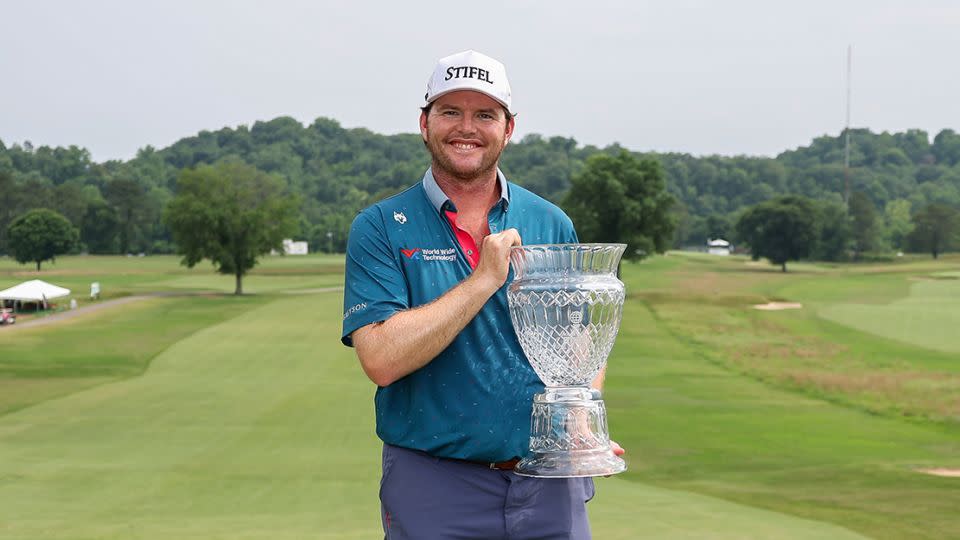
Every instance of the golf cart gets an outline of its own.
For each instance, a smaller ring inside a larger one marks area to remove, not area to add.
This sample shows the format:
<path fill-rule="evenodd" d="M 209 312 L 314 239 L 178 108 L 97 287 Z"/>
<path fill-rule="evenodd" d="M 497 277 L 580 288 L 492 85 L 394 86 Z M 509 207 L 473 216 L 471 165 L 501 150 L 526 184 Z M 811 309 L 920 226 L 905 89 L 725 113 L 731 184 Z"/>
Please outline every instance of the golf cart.
<path fill-rule="evenodd" d="M 0 325 L 14 324 L 16 320 L 15 312 L 11 309 L 5 308 L 0 308 Z"/>

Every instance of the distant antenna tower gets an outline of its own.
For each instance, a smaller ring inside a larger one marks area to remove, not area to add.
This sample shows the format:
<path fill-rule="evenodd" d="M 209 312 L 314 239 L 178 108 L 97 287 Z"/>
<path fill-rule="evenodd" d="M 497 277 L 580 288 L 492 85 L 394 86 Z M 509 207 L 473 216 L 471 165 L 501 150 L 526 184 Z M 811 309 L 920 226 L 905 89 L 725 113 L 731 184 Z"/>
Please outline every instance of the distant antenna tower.
<path fill-rule="evenodd" d="M 844 201 L 845 205 L 849 206 L 850 194 L 850 180 L 849 173 L 850 151 L 850 120 L 851 98 L 851 74 L 852 52 L 852 45 L 848 45 L 847 58 L 847 81 L 846 112 L 845 145 L 844 174 L 845 186 Z"/>

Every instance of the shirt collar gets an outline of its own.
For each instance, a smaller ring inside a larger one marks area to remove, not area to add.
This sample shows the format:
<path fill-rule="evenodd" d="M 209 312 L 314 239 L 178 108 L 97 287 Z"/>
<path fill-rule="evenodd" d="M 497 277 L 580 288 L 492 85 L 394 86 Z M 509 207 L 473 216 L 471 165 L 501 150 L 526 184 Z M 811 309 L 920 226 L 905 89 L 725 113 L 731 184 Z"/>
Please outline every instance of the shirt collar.
<path fill-rule="evenodd" d="M 423 178 L 422 183 L 424 189 L 429 199 L 438 212 L 440 213 L 449 200 L 451 208 L 453 205 L 449 198 L 442 190 L 437 183 L 432 173 L 432 169 L 428 168 Z M 500 201 L 502 201 L 505 209 L 509 204 L 509 194 L 507 181 L 501 170 L 497 167 L 497 178 L 500 186 L 501 196 Z"/>

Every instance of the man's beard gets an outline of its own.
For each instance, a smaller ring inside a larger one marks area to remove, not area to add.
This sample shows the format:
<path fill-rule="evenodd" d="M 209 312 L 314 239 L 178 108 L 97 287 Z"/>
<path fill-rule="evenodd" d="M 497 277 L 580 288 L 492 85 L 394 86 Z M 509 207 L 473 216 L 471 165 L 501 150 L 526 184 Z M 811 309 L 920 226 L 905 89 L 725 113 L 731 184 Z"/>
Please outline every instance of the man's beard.
<path fill-rule="evenodd" d="M 444 151 L 445 142 L 437 141 L 432 138 L 428 138 L 427 147 L 432 157 L 434 169 L 439 167 L 442 171 L 459 180 L 466 182 L 471 182 L 487 175 L 496 170 L 497 163 L 502 151 L 488 151 L 492 147 L 484 146 L 484 151 L 480 162 L 477 166 L 466 169 L 456 164 Z"/>

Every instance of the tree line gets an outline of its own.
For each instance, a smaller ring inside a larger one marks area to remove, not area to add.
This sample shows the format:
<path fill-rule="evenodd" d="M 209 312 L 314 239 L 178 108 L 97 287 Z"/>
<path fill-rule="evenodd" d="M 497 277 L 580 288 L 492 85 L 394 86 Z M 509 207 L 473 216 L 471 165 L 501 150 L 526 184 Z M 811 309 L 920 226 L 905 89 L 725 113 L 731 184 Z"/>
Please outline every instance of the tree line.
<path fill-rule="evenodd" d="M 162 149 L 143 147 L 132 160 L 95 163 L 87 150 L 72 145 L 67 148 L 0 143 L 0 253 L 8 253 L 10 224 L 31 209 L 44 208 L 61 213 L 78 232 L 73 251 L 95 253 L 173 253 L 175 238 L 163 212 L 177 193 L 178 177 L 200 166 L 239 161 L 283 180 L 283 192 L 297 201 L 293 218 L 298 238 L 308 240 L 312 251 L 343 251 L 350 223 L 359 209 L 418 181 L 430 160 L 418 134 L 381 135 L 362 128 L 345 129 L 332 119 L 320 118 L 305 126 L 293 118 L 283 117 L 246 126 L 201 132 Z M 584 175 L 590 160 L 602 155 L 615 161 L 626 154 L 650 167 L 656 163 L 671 204 L 669 208 L 670 235 L 664 247 L 649 243 L 639 250 L 703 245 L 707 238 L 747 239 L 735 227 L 747 210 L 783 195 L 802 196 L 813 204 L 821 237 L 813 256 L 830 259 L 855 258 L 871 252 L 897 250 L 929 251 L 915 232 L 930 209 L 948 214 L 960 207 L 960 135 L 947 128 L 932 138 L 921 129 L 892 134 L 851 129 L 850 202 L 844 201 L 843 134 L 819 137 L 808 146 L 784 152 L 774 158 L 628 152 L 616 144 L 602 148 L 580 145 L 572 138 L 529 135 L 507 146 L 500 164 L 512 180 L 582 216 L 588 210 L 573 203 L 585 200 L 604 201 L 602 197 L 587 199 L 570 196 L 574 180 Z M 615 187 L 594 182 L 596 193 L 616 193 Z M 621 222 L 622 227 L 643 227 L 641 218 Z M 644 211 L 642 198 L 628 205 L 626 210 Z M 951 249 L 955 231 L 939 251 Z M 849 236 L 834 232 L 849 230 Z"/>

